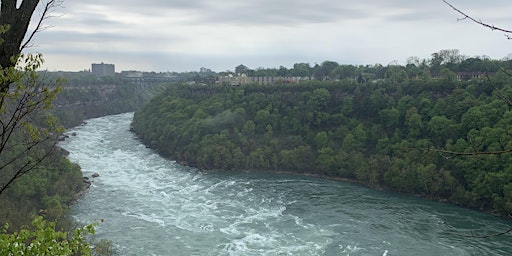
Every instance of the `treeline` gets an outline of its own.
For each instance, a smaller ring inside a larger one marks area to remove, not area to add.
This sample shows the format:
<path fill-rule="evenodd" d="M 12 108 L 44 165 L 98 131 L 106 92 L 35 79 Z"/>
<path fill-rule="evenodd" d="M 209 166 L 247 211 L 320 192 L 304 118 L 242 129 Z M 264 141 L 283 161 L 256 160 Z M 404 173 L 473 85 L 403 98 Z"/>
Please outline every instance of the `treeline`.
<path fill-rule="evenodd" d="M 454 153 L 493 152 L 512 150 L 512 115 L 510 97 L 512 97 L 511 77 L 500 72 L 490 80 L 473 80 L 469 82 L 459 82 L 449 73 L 438 79 L 416 79 L 397 82 L 387 78 L 378 82 L 357 83 L 353 80 L 312 82 L 295 85 L 228 87 L 173 85 L 134 115 L 133 128 L 143 142 L 163 155 L 175 159 L 181 163 L 202 169 L 231 170 L 291 171 L 352 179 L 371 186 L 388 188 L 409 193 L 418 194 L 500 214 L 512 211 L 512 154 L 490 154 L 458 155 Z"/>
<path fill-rule="evenodd" d="M 399 65 L 393 62 L 386 65 L 379 64 L 367 65 L 362 65 L 340 64 L 334 61 L 325 61 L 319 64 L 312 65 L 308 63 L 295 63 L 292 67 L 288 68 L 281 66 L 278 68 L 260 68 L 252 69 L 248 68 L 240 72 L 244 73 L 248 76 L 253 77 L 308 77 L 312 79 L 319 80 L 363 79 L 367 81 L 374 80 L 391 79 L 397 82 L 400 82 L 411 79 L 418 79 L 436 77 L 448 72 L 454 73 L 467 72 L 493 73 L 503 69 L 507 70 L 512 68 L 512 60 L 508 57 L 501 60 L 493 60 L 486 56 L 468 56 L 461 54 L 459 50 L 455 49 L 448 49 L 433 53 L 430 58 L 422 59 L 418 57 L 409 57 L 404 65 Z M 219 75 L 227 75 L 234 72 L 220 72 Z"/>

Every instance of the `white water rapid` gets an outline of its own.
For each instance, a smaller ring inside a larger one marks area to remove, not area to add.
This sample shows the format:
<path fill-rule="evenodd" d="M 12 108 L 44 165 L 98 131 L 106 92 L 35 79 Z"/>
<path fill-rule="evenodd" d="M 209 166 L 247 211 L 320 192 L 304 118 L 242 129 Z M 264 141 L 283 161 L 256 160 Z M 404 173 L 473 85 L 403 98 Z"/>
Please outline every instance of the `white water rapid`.
<path fill-rule="evenodd" d="M 395 193 L 372 190 L 358 185 L 294 175 L 262 174 L 237 172 L 223 173 L 204 173 L 163 158 L 141 144 L 129 130 L 133 113 L 128 113 L 88 120 L 86 124 L 67 131 L 78 133 L 59 145 L 70 152 L 69 159 L 81 165 L 85 176 L 89 176 L 96 171 L 101 175 L 94 180 L 91 190 L 73 206 L 73 217 L 78 221 L 86 223 L 105 221 L 99 224 L 97 232 L 98 239 L 105 238 L 112 241 L 119 255 L 380 255 L 512 255 L 512 239 L 508 236 L 487 239 L 467 238 L 451 233 L 468 234 L 471 230 L 477 234 L 494 233 L 508 228 L 509 223 L 481 213 L 419 198 Z"/>

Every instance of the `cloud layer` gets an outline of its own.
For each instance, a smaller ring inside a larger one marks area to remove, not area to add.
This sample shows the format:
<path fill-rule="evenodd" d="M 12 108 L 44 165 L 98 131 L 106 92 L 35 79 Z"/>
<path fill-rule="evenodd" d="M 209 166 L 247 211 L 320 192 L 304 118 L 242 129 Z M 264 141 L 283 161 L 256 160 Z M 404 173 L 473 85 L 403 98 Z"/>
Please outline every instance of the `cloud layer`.
<path fill-rule="evenodd" d="M 203 66 L 219 71 L 230 69 L 241 63 L 253 68 L 266 67 L 290 66 L 298 62 L 314 63 L 330 60 L 348 64 L 359 64 L 388 63 L 395 60 L 402 62 L 409 56 L 429 57 L 431 53 L 444 49 L 455 48 L 468 55 L 488 55 L 494 58 L 501 58 L 509 53 L 509 43 L 502 34 L 490 31 L 468 21 L 456 21 L 460 16 L 441 1 L 370 0 L 348 1 L 319 0 L 315 1 L 295 0 L 222 1 L 202 0 L 192 1 L 186 0 L 107 0 L 65 0 L 62 8 L 53 10 L 55 18 L 45 20 L 52 28 L 39 33 L 31 51 L 42 52 L 46 57 L 46 67 L 51 70 L 87 70 L 93 62 L 115 63 L 117 70 L 179 71 L 196 70 Z M 511 17 L 512 2 L 508 0 L 497 0 L 490 4 L 474 0 L 470 1 L 452 0 L 453 4 L 475 17 L 492 24 L 506 26 Z"/>

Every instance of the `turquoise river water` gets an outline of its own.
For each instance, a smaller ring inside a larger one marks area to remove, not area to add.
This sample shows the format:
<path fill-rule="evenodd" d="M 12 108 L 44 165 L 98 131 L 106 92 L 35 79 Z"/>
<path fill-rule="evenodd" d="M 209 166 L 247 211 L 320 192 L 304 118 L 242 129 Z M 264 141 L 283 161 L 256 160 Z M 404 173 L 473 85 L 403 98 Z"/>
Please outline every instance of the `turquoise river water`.
<path fill-rule="evenodd" d="M 464 237 L 458 234 L 476 234 L 480 235 L 499 232 L 507 229 L 511 223 L 482 213 L 417 197 L 390 192 L 380 191 L 349 183 L 295 175 L 244 173 L 205 173 L 163 158 L 140 143 L 129 130 L 133 112 L 88 120 L 86 124 L 67 131 L 78 133 L 59 145 L 70 152 L 69 159 L 81 165 L 85 176 L 97 172 L 101 175 L 94 180 L 91 190 L 73 206 L 73 217 L 84 223 L 104 221 L 98 225 L 97 238 L 110 239 L 119 255 L 377 255 L 381 256 L 404 255 L 512 255 L 512 237 L 508 235 L 484 239 Z"/>

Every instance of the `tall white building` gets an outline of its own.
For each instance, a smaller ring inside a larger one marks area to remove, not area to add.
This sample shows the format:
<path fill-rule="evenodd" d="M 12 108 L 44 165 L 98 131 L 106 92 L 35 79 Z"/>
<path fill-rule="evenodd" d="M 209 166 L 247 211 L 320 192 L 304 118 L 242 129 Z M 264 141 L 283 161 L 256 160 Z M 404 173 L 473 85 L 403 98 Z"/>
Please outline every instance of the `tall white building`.
<path fill-rule="evenodd" d="M 91 69 L 93 74 L 99 77 L 108 76 L 115 76 L 115 65 L 113 64 L 106 64 L 102 62 L 103 63 L 98 64 L 94 64 L 93 62 Z"/>

